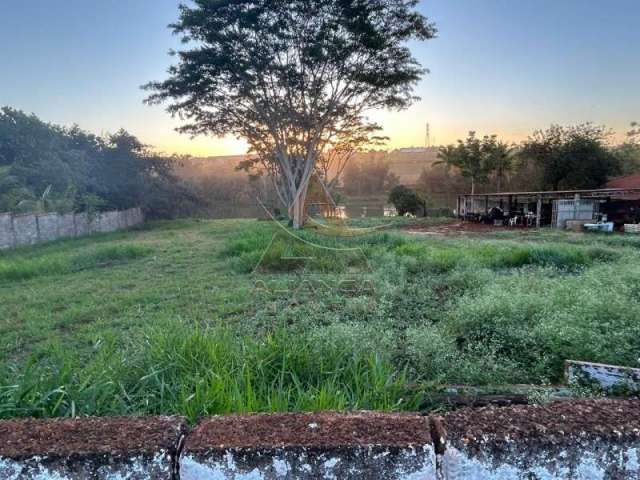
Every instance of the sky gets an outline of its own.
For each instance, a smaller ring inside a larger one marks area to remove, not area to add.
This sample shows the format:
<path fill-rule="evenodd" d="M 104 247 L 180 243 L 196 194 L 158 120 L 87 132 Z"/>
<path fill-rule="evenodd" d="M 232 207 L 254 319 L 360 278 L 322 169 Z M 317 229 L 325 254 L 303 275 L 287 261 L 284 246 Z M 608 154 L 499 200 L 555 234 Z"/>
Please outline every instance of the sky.
<path fill-rule="evenodd" d="M 390 140 L 388 148 L 425 146 L 425 124 L 430 123 L 432 144 L 451 143 L 473 129 L 480 134 L 496 134 L 508 141 L 522 141 L 534 130 L 556 124 L 574 124 L 588 121 L 606 125 L 622 135 L 632 121 L 640 119 L 640 0 L 423 0 L 417 8 L 437 24 L 439 38 L 410 45 L 415 57 L 430 71 L 415 89 L 421 100 L 403 112 L 373 112 L 370 119 L 380 122 Z M 143 105 L 145 94 L 139 87 L 148 81 L 164 79 L 172 59 L 166 53 L 180 44 L 166 26 L 177 19 L 177 0 L 0 0 L 0 103 L 35 114 L 47 122 L 68 125 L 76 124 L 99 135 L 124 128 L 161 152 L 202 156 L 243 154 L 247 148 L 243 141 L 231 138 L 198 137 L 194 139 L 173 131 L 181 122 L 170 117 L 161 106 Z"/>

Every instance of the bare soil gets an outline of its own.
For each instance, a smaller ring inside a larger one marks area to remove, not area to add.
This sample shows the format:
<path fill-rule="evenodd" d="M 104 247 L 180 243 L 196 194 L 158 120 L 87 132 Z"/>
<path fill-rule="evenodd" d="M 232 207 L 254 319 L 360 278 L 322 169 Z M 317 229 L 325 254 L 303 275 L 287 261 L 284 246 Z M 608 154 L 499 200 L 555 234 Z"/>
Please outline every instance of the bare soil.
<path fill-rule="evenodd" d="M 507 228 L 505 227 L 490 225 L 480 223 L 459 221 L 454 223 L 441 225 L 422 225 L 418 224 L 406 226 L 406 230 L 410 233 L 420 235 L 451 236 L 467 235 L 472 234 L 484 234 L 507 230 Z"/>
<path fill-rule="evenodd" d="M 627 436 L 640 437 L 640 400 L 617 401 L 601 400 L 576 400 L 556 402 L 546 405 L 513 406 L 504 408 L 489 407 L 472 409 L 468 408 L 455 411 L 446 415 L 444 421 L 448 439 L 461 441 L 466 445 L 491 441 L 515 441 L 519 439 L 546 441 L 552 441 L 553 437 L 573 437 L 596 436 L 600 438 Z"/>
<path fill-rule="evenodd" d="M 109 417 L 103 418 L 63 419 L 46 420 L 36 419 L 0 421 L 0 457 L 18 459 L 36 456 L 61 457 L 83 455 L 133 453 L 155 453 L 160 450 L 175 452 L 180 438 L 186 431 L 185 421 L 180 417 Z"/>
<path fill-rule="evenodd" d="M 336 447 L 370 445 L 382 445 L 390 447 L 405 447 L 411 445 L 424 445 L 432 443 L 428 418 L 413 414 L 385 414 L 365 412 L 348 414 L 330 413 L 308 414 L 266 414 L 247 416 L 236 416 L 216 417 L 205 419 L 187 438 L 185 449 L 190 452 L 215 449 L 236 448 L 319 447 Z"/>

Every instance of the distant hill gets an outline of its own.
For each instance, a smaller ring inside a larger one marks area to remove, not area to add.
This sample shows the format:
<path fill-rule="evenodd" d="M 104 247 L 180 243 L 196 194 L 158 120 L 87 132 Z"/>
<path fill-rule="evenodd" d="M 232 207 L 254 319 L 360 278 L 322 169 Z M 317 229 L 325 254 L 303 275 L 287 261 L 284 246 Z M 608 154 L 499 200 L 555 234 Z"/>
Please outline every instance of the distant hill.
<path fill-rule="evenodd" d="M 379 151 L 363 152 L 356 155 L 356 161 L 363 162 L 371 161 L 382 158 L 390 162 L 392 172 L 398 176 L 402 184 L 410 185 L 415 184 L 423 168 L 430 169 L 437 160 L 438 147 L 429 148 L 414 148 L 398 149 L 390 151 Z M 176 168 L 176 174 L 183 178 L 188 179 L 211 176 L 223 177 L 232 176 L 244 176 L 245 172 L 239 172 L 235 170 L 239 162 L 245 159 L 245 155 L 229 156 L 195 157 L 183 159 Z"/>

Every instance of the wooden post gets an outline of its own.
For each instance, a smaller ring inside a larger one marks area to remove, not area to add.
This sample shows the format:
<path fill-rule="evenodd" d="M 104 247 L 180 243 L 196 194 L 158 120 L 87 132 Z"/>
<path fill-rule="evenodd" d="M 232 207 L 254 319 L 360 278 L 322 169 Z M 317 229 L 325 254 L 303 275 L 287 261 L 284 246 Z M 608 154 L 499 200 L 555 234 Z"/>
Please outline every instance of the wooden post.
<path fill-rule="evenodd" d="M 540 228 L 541 226 L 542 206 L 542 197 L 538 194 L 537 200 L 536 221 L 536 228 Z"/>
<path fill-rule="evenodd" d="M 489 210 L 489 195 L 485 196 L 485 214 L 488 214 Z"/>

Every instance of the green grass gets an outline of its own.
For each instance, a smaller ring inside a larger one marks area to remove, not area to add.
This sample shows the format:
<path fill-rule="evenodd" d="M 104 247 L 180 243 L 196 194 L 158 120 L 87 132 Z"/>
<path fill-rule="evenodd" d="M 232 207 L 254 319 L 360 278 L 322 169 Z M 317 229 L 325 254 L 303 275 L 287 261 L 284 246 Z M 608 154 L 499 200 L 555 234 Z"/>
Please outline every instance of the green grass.
<path fill-rule="evenodd" d="M 0 258 L 0 281 L 16 281 L 25 280 L 40 276 L 61 275 L 77 272 L 81 270 L 105 267 L 120 263 L 124 263 L 150 254 L 153 250 L 148 247 L 133 244 L 104 245 L 75 255 L 63 253 L 56 254 L 46 253 L 42 255 L 21 257 L 17 256 L 6 259 Z"/>
<path fill-rule="evenodd" d="M 505 232 L 489 236 L 435 238 L 403 233 L 408 220 L 396 220 L 385 230 L 337 238 L 317 229 L 305 230 L 293 238 L 274 224 L 245 220 L 155 222 L 135 231 L 64 241 L 0 253 L 0 417 L 135 414 L 184 414 L 193 420 L 202 415 L 233 412 L 366 409 L 415 411 L 425 394 L 445 384 L 489 385 L 560 382 L 565 358 L 636 366 L 640 342 L 640 244 L 634 237 L 572 234 L 563 232 Z M 351 222 L 354 228 L 371 228 L 376 222 L 359 219 Z"/>

